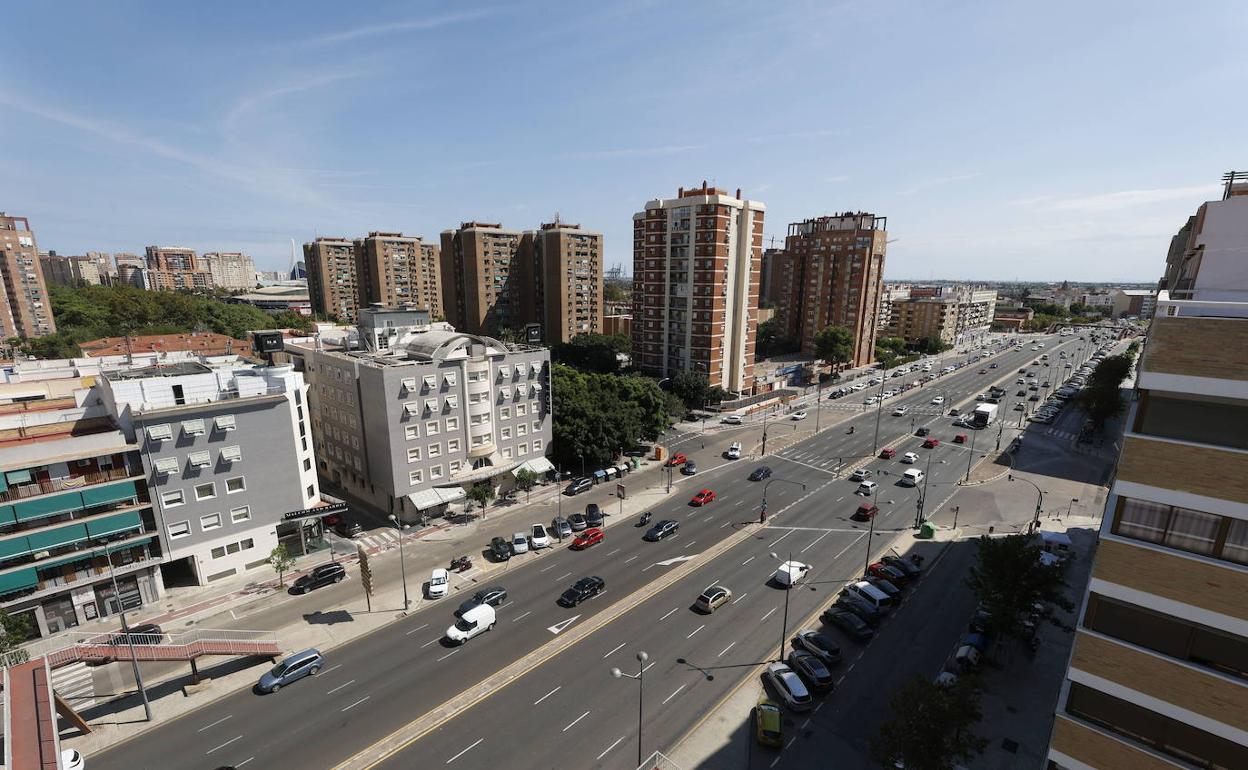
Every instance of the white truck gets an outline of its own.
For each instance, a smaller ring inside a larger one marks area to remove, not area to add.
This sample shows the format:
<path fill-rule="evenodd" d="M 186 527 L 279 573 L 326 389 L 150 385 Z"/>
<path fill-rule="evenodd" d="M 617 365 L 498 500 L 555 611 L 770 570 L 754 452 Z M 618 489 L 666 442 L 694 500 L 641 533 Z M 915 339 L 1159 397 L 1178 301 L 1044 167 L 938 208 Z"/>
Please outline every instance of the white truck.
<path fill-rule="evenodd" d="M 971 423 L 973 427 L 980 428 L 986 427 L 994 422 L 998 408 L 996 404 L 983 403 L 976 406 L 972 414 Z"/>

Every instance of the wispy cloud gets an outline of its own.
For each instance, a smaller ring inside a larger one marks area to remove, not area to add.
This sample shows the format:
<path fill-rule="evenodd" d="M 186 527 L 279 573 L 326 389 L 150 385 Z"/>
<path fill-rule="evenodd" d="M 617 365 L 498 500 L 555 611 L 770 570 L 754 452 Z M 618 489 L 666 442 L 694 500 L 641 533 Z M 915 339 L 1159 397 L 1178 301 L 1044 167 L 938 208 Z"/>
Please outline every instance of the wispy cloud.
<path fill-rule="evenodd" d="M 408 19 L 362 26 L 350 29 L 325 34 L 300 41 L 299 45 L 312 46 L 330 45 L 372 37 L 388 35 L 406 32 L 424 31 L 454 24 L 477 20 L 490 15 L 490 11 L 479 10 L 417 19 Z"/>
<path fill-rule="evenodd" d="M 580 151 L 562 154 L 556 157 L 560 159 L 602 159 L 662 156 L 672 155 L 704 149 L 704 145 L 666 145 L 662 146 L 640 148 L 627 148 L 591 151 Z"/>
<path fill-rule="evenodd" d="M 315 75 L 244 95 L 226 112 L 222 125 L 227 134 L 233 131 L 246 114 L 270 102 L 290 95 L 318 89 L 346 80 L 363 77 L 368 74 L 361 70 L 348 71 Z"/>
<path fill-rule="evenodd" d="M 1197 185 L 1120 191 L 1090 195 L 1069 197 L 1043 196 L 1013 201 L 1013 205 L 1034 207 L 1044 210 L 1088 213 L 1117 211 L 1155 204 L 1177 201 L 1192 202 L 1202 202 L 1218 194 L 1219 185 Z"/>
<path fill-rule="evenodd" d="M 942 186 L 948 184 L 978 178 L 983 175 L 978 172 L 954 175 L 926 180 L 922 180 L 896 193 L 902 196 L 910 196 L 934 187 Z"/>
<path fill-rule="evenodd" d="M 839 135 L 844 135 L 846 131 L 839 129 L 828 129 L 824 130 L 797 131 L 773 133 L 747 137 L 746 141 L 754 143 L 762 143 L 776 140 L 787 139 L 813 139 Z"/>

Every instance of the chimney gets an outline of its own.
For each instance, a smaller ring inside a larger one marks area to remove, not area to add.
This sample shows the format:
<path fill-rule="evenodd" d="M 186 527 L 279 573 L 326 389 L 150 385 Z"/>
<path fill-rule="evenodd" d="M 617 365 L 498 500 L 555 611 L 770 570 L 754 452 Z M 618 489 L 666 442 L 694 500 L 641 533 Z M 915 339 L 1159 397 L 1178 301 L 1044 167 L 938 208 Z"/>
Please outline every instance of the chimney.
<path fill-rule="evenodd" d="M 678 193 L 677 197 L 683 197 L 684 190 L 683 186 L 678 188 Z"/>
<path fill-rule="evenodd" d="M 742 196 L 742 192 L 741 188 L 737 188 L 736 193 L 736 198 L 740 200 Z"/>
<path fill-rule="evenodd" d="M 708 184 L 706 180 L 702 180 L 702 193 L 706 195 L 708 188 Z"/>

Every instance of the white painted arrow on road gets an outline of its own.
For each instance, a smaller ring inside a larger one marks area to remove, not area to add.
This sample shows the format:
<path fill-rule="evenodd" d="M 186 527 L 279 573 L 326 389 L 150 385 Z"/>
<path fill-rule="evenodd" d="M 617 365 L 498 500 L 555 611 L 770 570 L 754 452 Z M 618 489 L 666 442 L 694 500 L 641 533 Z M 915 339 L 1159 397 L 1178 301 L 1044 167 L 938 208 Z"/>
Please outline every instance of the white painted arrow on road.
<path fill-rule="evenodd" d="M 567 619 L 549 627 L 547 630 L 553 634 L 557 634 L 564 630 L 581 617 L 578 615 L 571 618 Z"/>
<path fill-rule="evenodd" d="M 655 566 L 670 566 L 696 558 L 700 554 L 692 554 L 675 557 L 667 560 L 654 563 L 643 569 L 643 572 Z"/>

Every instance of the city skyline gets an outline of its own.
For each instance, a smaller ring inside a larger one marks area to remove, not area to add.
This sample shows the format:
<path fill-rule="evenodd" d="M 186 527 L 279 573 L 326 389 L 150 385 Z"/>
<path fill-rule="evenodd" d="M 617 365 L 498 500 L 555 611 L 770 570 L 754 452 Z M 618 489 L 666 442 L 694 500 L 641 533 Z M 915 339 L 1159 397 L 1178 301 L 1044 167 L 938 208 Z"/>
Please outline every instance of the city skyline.
<path fill-rule="evenodd" d="M 287 267 L 290 240 L 379 230 L 409 233 L 427 240 L 465 220 L 500 222 L 508 228 L 561 217 L 603 233 L 603 266 L 631 265 L 630 213 L 657 192 L 707 181 L 768 205 L 766 246 L 790 223 L 847 210 L 884 211 L 892 223 L 885 279 L 1155 281 L 1152 245 L 1195 205 L 1219 197 L 1215 176 L 1235 164 L 1242 105 L 1222 104 L 1218 121 L 1195 121 L 1167 104 L 1208 102 L 1243 85 L 1234 42 L 1248 15 L 1227 3 L 1182 14 L 1119 4 L 1079 9 L 1079 26 L 1052 9 L 870 8 L 797 4 L 706 17 L 695 9 L 610 4 L 576 16 L 470 4 L 454 11 L 392 4 L 358 14 L 323 5 L 293 16 L 277 10 L 165 9 L 150 5 L 130 16 L 82 6 L 70 14 L 39 7 L 16 10 L 11 21 L 27 32 L 0 54 L 12 85 L 0 99 L 7 110 L 11 176 L 0 192 L 6 211 L 29 218 L 43 248 L 67 254 L 181 244 L 203 252 L 243 251 L 262 269 Z M 466 97 L 482 102 L 484 120 L 432 118 L 438 103 Z M 890 53 L 879 56 L 876 35 L 837 35 L 841 26 L 885 30 Z M 1198 58 L 1170 44 L 1179 37 L 1203 40 Z M 387 104 L 385 121 L 356 119 L 379 101 Z M 692 67 L 692 52 L 718 55 L 717 66 Z M 1168 143 L 1185 148 L 1180 157 L 1157 151 Z M 203 34 L 216 25 L 231 32 L 225 37 Z"/>

